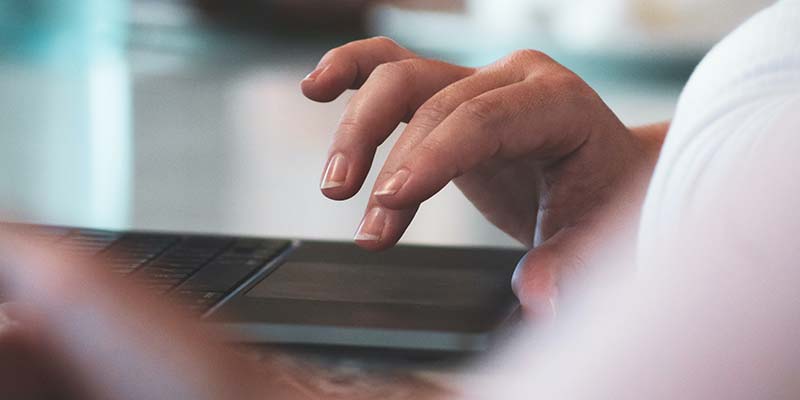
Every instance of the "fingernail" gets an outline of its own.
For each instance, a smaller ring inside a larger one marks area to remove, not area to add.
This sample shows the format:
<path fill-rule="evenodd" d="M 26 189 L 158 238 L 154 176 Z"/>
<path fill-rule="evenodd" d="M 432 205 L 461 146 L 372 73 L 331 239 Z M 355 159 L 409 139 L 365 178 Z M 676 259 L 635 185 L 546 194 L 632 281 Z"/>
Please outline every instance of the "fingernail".
<path fill-rule="evenodd" d="M 346 181 L 348 169 L 347 160 L 341 153 L 336 153 L 329 161 L 325 171 L 321 185 L 321 189 L 328 189 L 340 187 L 344 185 Z"/>
<path fill-rule="evenodd" d="M 556 299 L 551 297 L 551 298 L 534 301 L 529 300 L 523 302 L 523 311 L 528 318 L 538 323 L 546 322 L 554 320 L 558 315 L 557 303 Z"/>
<path fill-rule="evenodd" d="M 388 196 L 396 194 L 403 186 L 407 181 L 410 175 L 410 171 L 404 168 L 397 171 L 377 189 L 374 193 L 375 196 Z"/>
<path fill-rule="evenodd" d="M 523 304 L 523 308 L 527 316 L 538 322 L 543 322 L 553 320 L 558 317 L 559 311 L 559 291 L 558 287 L 551 287 L 545 290 L 539 289 L 534 292 L 537 294 L 530 293 L 527 297 L 524 293 L 520 296 L 520 300 Z"/>
<path fill-rule="evenodd" d="M 558 315 L 557 304 L 555 298 L 552 298 L 552 297 L 548 299 L 548 302 L 550 307 L 551 315 L 552 317 L 556 317 Z"/>
<path fill-rule="evenodd" d="M 306 76 L 303 80 L 304 81 L 314 81 L 320 77 L 323 73 L 329 69 L 330 65 L 323 67 L 319 67 L 314 70 Z"/>
<path fill-rule="evenodd" d="M 558 301 L 556 295 L 551 295 L 553 296 L 547 298 L 546 301 L 541 303 L 536 306 L 537 310 L 536 311 L 540 320 L 550 320 L 555 319 L 558 315 Z"/>
<path fill-rule="evenodd" d="M 380 240 L 382 236 L 386 221 L 386 214 L 384 210 L 378 206 L 369 211 L 362 221 L 356 233 L 354 240 L 357 241 L 367 241 L 372 242 Z"/>

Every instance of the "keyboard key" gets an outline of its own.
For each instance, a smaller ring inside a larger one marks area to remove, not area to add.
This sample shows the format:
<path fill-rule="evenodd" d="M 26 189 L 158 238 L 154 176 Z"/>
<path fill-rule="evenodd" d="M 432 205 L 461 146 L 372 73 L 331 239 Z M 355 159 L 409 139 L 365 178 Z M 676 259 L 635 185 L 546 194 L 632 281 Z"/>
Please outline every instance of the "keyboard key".
<path fill-rule="evenodd" d="M 227 238 L 208 237 L 196 236 L 187 236 L 180 242 L 179 246 L 185 254 L 191 254 L 192 251 L 198 254 L 216 253 L 223 250 L 233 243 L 233 239 Z"/>
<path fill-rule="evenodd" d="M 123 275 L 129 275 L 133 281 L 150 290 L 160 293 L 175 293 L 192 311 L 201 313 L 206 311 L 254 273 L 277 256 L 291 244 L 287 241 L 251 238 L 234 238 L 210 236 L 137 233 L 120 233 L 100 230 L 78 229 L 44 228 L 35 230 L 34 235 L 54 241 L 56 246 L 63 250 L 83 255 L 92 255 L 114 272 Z"/>
<path fill-rule="evenodd" d="M 167 268 L 162 268 L 149 266 L 142 269 L 139 273 L 140 275 L 150 277 L 167 279 L 168 278 L 177 278 L 175 277 L 185 278 L 189 276 L 194 271 L 190 270 L 178 270 Z"/>
<path fill-rule="evenodd" d="M 204 267 L 181 285 L 181 289 L 201 291 L 213 291 L 228 292 L 273 258 L 280 254 L 281 250 L 289 246 L 289 242 L 282 241 L 277 244 L 272 241 L 262 241 L 275 249 L 268 256 L 260 255 L 252 257 L 242 257 L 236 254 L 239 247 L 235 246 L 231 249 Z"/>
<path fill-rule="evenodd" d="M 178 300 L 186 304 L 202 304 L 211 306 L 224 297 L 224 292 L 206 291 L 178 290 L 175 295 Z"/>
<path fill-rule="evenodd" d="M 164 235 L 159 235 L 139 234 L 125 234 L 119 239 L 102 254 L 102 261 L 108 265 L 114 270 L 122 273 L 127 274 L 137 269 L 164 251 L 178 241 L 177 237 Z"/>
<path fill-rule="evenodd" d="M 18 225 L 12 225 L 0 224 L 0 226 L 7 227 L 15 230 L 19 230 L 22 234 L 28 235 L 44 242 L 49 242 L 51 243 L 55 241 L 60 240 L 72 233 L 72 229 L 55 227 Z"/>
<path fill-rule="evenodd" d="M 101 252 L 113 245 L 113 243 L 119 239 L 120 235 L 113 232 L 89 230 L 72 231 L 72 233 L 56 242 L 56 247 L 67 252 L 82 255 L 93 255 Z"/>
<path fill-rule="evenodd" d="M 149 282 L 142 285 L 147 289 L 153 291 L 159 294 L 164 294 L 174 287 L 173 284 L 157 282 Z"/>
<path fill-rule="evenodd" d="M 254 266 L 219 264 L 211 263 L 202 269 L 183 284 L 182 287 L 188 289 L 202 291 L 220 291 L 225 292 L 231 289 L 246 278 L 258 268 Z"/>
<path fill-rule="evenodd" d="M 181 271 L 196 271 L 208 262 L 232 243 L 232 239 L 225 239 L 201 237 L 189 237 L 181 240 L 147 264 L 147 267 L 153 267 L 165 270 L 171 269 Z"/>
<path fill-rule="evenodd" d="M 201 314 L 203 313 L 219 302 L 224 296 L 224 292 L 206 291 L 179 290 L 175 294 L 176 300 L 187 308 L 189 312 Z"/>
<path fill-rule="evenodd" d="M 192 259 L 178 260 L 166 258 L 159 258 L 151 262 L 148 266 L 164 269 L 181 270 L 187 270 L 194 271 L 200 268 L 204 264 L 212 258 L 210 257 L 206 257 L 204 258 Z"/>
<path fill-rule="evenodd" d="M 169 241 L 157 236 L 135 236 L 128 239 L 126 246 L 121 246 L 122 254 L 117 254 L 115 262 L 123 261 L 128 263 L 116 264 L 116 268 L 124 273 L 133 274 L 135 281 L 144 286 L 160 292 L 170 291 L 228 247 L 234 241 L 231 239 L 199 236 L 175 237 Z"/>

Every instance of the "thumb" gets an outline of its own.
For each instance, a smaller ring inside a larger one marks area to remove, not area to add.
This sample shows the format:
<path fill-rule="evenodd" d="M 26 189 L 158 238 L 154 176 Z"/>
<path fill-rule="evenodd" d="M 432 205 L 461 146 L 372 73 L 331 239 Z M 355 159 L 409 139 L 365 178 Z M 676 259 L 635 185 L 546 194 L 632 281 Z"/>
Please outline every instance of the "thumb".
<path fill-rule="evenodd" d="M 522 306 L 526 318 L 542 321 L 550 320 L 556 317 L 558 313 L 563 284 L 582 272 L 586 267 L 586 254 L 589 246 L 591 237 L 586 227 L 575 227 L 564 229 L 527 253 L 518 263 L 512 279 L 512 287 Z"/>

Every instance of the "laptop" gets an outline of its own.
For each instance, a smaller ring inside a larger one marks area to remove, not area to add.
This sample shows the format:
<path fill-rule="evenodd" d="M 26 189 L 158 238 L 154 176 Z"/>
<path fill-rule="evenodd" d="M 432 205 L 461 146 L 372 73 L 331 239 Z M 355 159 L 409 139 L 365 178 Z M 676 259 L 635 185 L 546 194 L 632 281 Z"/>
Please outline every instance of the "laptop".
<path fill-rule="evenodd" d="M 160 295 L 168 296 L 199 318 L 222 329 L 230 340 L 241 343 L 293 345 L 471 354 L 489 349 L 504 329 L 515 322 L 519 305 L 510 288 L 512 273 L 523 252 L 517 249 L 431 247 L 402 245 L 381 253 L 369 253 L 351 243 L 160 232 L 116 231 L 19 224 L 15 226 L 63 250 L 93 257 L 109 268 Z"/>

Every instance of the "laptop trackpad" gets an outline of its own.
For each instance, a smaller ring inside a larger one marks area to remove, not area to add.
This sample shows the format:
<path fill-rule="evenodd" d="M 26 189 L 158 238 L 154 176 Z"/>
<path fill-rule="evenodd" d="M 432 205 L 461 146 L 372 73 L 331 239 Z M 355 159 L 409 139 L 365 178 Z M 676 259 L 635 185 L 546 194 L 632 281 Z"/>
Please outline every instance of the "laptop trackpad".
<path fill-rule="evenodd" d="M 435 247 L 401 246 L 379 253 L 369 253 L 350 243 L 303 242 L 263 278 L 247 287 L 243 294 L 235 296 L 217 310 L 214 317 L 246 341 L 293 343 L 340 344 L 363 346 L 464 349 L 481 347 L 486 334 L 494 330 L 516 307 L 517 303 L 510 289 L 511 274 L 523 250 L 466 249 Z"/>

